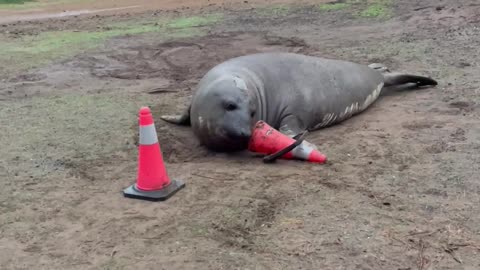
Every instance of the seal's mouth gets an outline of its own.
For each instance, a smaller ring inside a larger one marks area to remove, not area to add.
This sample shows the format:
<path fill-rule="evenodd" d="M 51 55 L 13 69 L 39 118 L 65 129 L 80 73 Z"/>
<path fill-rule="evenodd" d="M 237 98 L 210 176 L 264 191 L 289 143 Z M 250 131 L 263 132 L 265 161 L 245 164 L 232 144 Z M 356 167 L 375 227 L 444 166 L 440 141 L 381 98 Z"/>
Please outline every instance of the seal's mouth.
<path fill-rule="evenodd" d="M 245 150 L 248 148 L 248 141 L 232 141 L 228 140 L 230 141 L 224 141 L 221 143 L 212 143 L 206 146 L 210 149 L 217 152 L 237 152 Z"/>
<path fill-rule="evenodd" d="M 212 137 L 209 138 L 209 142 L 205 145 L 209 148 L 214 151 L 221 152 L 233 152 L 242 151 L 248 148 L 248 144 L 250 139 L 249 133 L 239 136 L 236 134 L 229 134 L 224 131 L 217 133 L 215 139 Z"/>

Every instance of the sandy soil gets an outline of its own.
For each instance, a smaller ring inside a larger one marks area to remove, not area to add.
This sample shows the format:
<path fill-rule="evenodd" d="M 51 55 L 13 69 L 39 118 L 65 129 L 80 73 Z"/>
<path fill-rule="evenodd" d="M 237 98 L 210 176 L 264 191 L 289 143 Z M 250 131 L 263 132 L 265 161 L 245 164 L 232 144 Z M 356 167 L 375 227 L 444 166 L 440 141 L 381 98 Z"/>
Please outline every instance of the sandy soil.
<path fill-rule="evenodd" d="M 226 15 L 225 21 L 210 28 L 205 36 L 167 40 L 159 33 L 114 38 L 96 50 L 13 76 L 2 75 L 0 90 L 1 159 L 0 168 L 0 263 L 3 269 L 390 269 L 394 270 L 459 269 L 479 269 L 480 265 L 480 117 L 480 53 L 480 6 L 474 1 L 393 1 L 391 19 L 359 18 L 353 15 L 356 7 L 326 12 L 300 5 L 287 14 L 273 16 L 219 5 L 213 9 Z M 180 111 L 188 101 L 199 79 L 210 68 L 228 58 L 249 53 L 274 50 L 287 51 L 345 59 L 362 63 L 381 62 L 396 70 L 422 74 L 438 79 L 439 87 L 429 89 L 385 94 L 369 110 L 339 125 L 310 134 L 307 140 L 318 145 L 331 161 L 325 165 L 281 160 L 274 164 L 265 164 L 248 153 L 230 155 L 212 153 L 199 146 L 188 128 L 173 126 L 159 120 L 159 114 Z M 137 110 L 143 105 L 152 106 L 163 153 L 170 176 L 184 180 L 188 186 L 166 202 L 154 203 L 123 198 L 121 190 L 134 182 L 136 174 Z M 57 28 L 93 29 L 104 20 L 103 16 L 79 16 L 35 23 L 25 22 L 5 25 L 9 30 L 23 36 Z M 108 15 L 110 20 L 162 16 L 162 12 Z M 196 7 L 201 1 L 175 1 L 182 5 Z"/>

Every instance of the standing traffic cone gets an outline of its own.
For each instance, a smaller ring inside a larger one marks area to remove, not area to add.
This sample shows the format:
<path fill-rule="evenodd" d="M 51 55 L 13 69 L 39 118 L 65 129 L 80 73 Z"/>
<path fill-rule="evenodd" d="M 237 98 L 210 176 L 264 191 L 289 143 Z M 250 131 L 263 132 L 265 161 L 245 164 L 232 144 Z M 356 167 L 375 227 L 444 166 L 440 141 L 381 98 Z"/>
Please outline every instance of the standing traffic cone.
<path fill-rule="evenodd" d="M 249 143 L 248 149 L 253 152 L 256 152 L 268 155 L 277 153 L 297 142 L 296 140 L 281 133 L 263 121 L 258 121 L 255 126 Z M 284 159 L 299 159 L 316 163 L 326 163 L 327 157 L 318 151 L 302 143 L 280 157 Z"/>
<path fill-rule="evenodd" d="M 148 107 L 142 107 L 139 112 L 139 148 L 138 161 L 137 182 L 123 191 L 125 197 L 141 199 L 153 201 L 162 201 L 166 200 L 178 191 L 185 187 L 185 182 L 178 180 L 170 180 L 168 173 L 165 167 L 151 111 Z"/>

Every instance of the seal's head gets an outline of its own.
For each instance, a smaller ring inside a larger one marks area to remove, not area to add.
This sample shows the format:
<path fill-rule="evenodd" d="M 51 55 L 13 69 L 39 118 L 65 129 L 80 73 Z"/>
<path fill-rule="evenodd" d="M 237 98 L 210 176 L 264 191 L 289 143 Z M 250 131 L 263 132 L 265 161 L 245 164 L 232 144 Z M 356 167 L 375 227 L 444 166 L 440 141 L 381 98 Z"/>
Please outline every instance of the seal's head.
<path fill-rule="evenodd" d="M 194 133 L 203 145 L 213 150 L 225 152 L 238 151 L 245 149 L 248 145 L 251 134 L 251 130 L 256 111 L 256 102 L 247 87 L 245 81 L 240 78 L 228 76 L 216 80 L 210 83 L 205 87 L 201 87 L 192 101 L 190 115 L 191 113 L 192 128 Z"/>

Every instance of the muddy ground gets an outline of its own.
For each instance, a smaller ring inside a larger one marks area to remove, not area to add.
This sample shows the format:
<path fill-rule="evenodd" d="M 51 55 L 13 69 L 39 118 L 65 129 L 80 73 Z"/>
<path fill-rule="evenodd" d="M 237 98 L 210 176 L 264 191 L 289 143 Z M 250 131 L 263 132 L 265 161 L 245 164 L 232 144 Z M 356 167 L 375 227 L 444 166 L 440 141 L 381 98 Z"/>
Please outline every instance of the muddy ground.
<path fill-rule="evenodd" d="M 327 10 L 308 5 L 259 12 L 241 2 L 238 8 L 213 4 L 200 12 L 222 12 L 225 16 L 220 22 L 203 28 L 197 35 L 173 38 L 159 32 L 113 37 L 97 48 L 29 70 L 1 74 L 0 95 L 1 154 L 0 173 L 0 263 L 3 269 L 390 269 L 394 270 L 435 269 L 480 269 L 480 263 L 480 117 L 480 53 L 480 7 L 476 1 L 393 1 L 387 5 L 390 16 L 360 17 L 356 15 L 367 4 L 363 3 Z M 329 165 L 283 160 L 267 165 L 247 152 L 233 155 L 212 153 L 199 146 L 188 128 L 173 126 L 161 121 L 159 114 L 181 111 L 187 103 L 197 82 L 208 69 L 228 58 L 260 51 L 288 51 L 349 60 L 361 63 L 382 62 L 394 70 L 418 73 L 438 79 L 439 86 L 417 91 L 386 94 L 364 113 L 333 127 L 312 133 L 307 138 L 329 157 Z M 186 187 L 166 202 L 155 203 L 123 198 L 121 191 L 136 180 L 137 114 L 139 107 L 146 105 L 153 109 L 159 139 L 170 176 L 186 181 Z M 58 29 L 90 31 L 105 22 L 149 19 L 163 16 L 167 11 L 156 10 L 140 13 L 81 16 L 35 22 L 23 22 L 4 25 L 1 40 L 11 40 Z M 172 12 L 184 15 L 201 11 L 183 8 Z"/>

